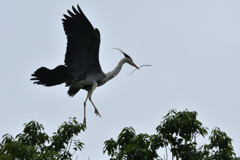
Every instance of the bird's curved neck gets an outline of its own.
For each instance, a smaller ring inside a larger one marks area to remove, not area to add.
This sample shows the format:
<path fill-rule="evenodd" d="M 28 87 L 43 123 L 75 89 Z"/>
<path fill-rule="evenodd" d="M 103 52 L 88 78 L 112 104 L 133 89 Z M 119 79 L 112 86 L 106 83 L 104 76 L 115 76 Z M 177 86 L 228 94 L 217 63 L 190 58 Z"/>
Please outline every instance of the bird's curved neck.
<path fill-rule="evenodd" d="M 103 84 L 100 85 L 102 85 L 113 78 L 120 72 L 122 67 L 125 62 L 126 64 L 126 59 L 124 58 L 122 59 L 121 59 L 117 66 L 116 65 L 115 69 L 107 73 L 106 72 L 106 76 L 103 81 Z"/>

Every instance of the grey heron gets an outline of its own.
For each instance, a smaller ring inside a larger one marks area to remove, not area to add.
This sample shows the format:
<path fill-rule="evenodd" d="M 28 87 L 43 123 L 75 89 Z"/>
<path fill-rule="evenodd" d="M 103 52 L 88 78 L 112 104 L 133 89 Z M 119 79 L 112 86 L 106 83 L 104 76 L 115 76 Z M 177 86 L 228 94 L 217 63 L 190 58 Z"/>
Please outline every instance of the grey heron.
<path fill-rule="evenodd" d="M 116 76 L 120 71 L 123 65 L 123 64 L 127 63 L 136 68 L 139 69 L 134 63 L 131 57 L 118 48 L 118 50 L 123 53 L 124 57 L 113 70 L 107 73 L 104 73 L 101 68 L 99 60 L 100 33 L 98 29 L 93 27 L 78 5 L 76 10 L 72 5 L 72 11 L 67 10 L 69 15 L 63 15 L 65 19 L 62 19 L 64 30 L 67 37 L 67 45 L 65 57 L 65 65 L 60 65 L 53 69 L 49 69 L 45 67 L 42 67 L 36 70 L 32 75 L 35 78 L 31 78 L 35 84 L 46 86 L 51 86 L 58 85 L 64 83 L 69 87 L 68 94 L 71 98 L 81 89 L 88 91 L 86 98 L 84 102 L 84 117 L 83 124 L 86 125 L 86 103 L 88 99 L 92 104 L 95 110 L 95 115 L 102 117 L 93 102 L 91 98 L 94 90 L 98 87 L 103 85 L 110 80 Z"/>

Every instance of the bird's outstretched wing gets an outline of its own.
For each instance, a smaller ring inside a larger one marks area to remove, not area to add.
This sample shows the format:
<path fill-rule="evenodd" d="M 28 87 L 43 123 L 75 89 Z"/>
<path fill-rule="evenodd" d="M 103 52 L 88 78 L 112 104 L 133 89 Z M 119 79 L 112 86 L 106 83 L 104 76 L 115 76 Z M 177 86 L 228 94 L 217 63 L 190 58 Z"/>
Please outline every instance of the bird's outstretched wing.
<path fill-rule="evenodd" d="M 94 29 L 92 25 L 82 11 L 79 6 L 78 4 L 76 10 L 73 6 L 72 8 L 73 12 L 72 12 L 68 10 L 69 17 L 68 15 L 64 15 L 65 19 L 62 19 L 63 23 L 64 30 L 67 37 L 67 48 L 65 58 L 65 64 L 67 67 L 68 73 L 75 77 L 79 77 L 78 76 L 83 74 L 90 75 L 94 75 L 96 80 L 98 80 L 104 77 L 105 77 L 105 75 L 102 71 L 99 61 L 99 55 L 100 37 L 100 33 L 98 29 Z"/>

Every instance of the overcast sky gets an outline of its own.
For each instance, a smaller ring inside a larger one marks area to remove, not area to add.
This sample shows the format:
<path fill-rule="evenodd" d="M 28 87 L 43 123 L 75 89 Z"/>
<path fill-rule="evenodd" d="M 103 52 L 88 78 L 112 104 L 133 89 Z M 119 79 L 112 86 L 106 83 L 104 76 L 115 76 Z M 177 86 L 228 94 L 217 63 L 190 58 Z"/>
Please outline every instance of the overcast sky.
<path fill-rule="evenodd" d="M 85 144 L 83 151 L 77 153 L 80 159 L 102 160 L 110 158 L 102 153 L 104 141 L 112 138 L 116 139 L 121 130 L 125 127 L 132 126 L 139 133 L 146 133 L 151 134 L 156 133 L 155 129 L 170 109 L 197 111 L 199 120 L 211 131 L 214 127 L 218 127 L 233 139 L 233 144 L 236 154 L 240 157 L 240 129 L 239 125 L 240 119 L 240 35 L 240 1 L 236 0 L 228 1 L 217 0 L 207 1 L 203 0 L 195 1 L 190 0 L 186 1 L 141 1 L 137 0 L 105 1 L 94 0 L 82 1 L 70 0 L 66 1 L 52 0 L 34 1 L 26 0 L 22 1 L 0 0 L 1 25 L 0 34 L 0 56 L 1 81 L 0 103 L 1 107 L 0 116 L 0 136 L 8 132 L 14 136 L 22 131 L 24 123 L 35 120 L 42 124 L 45 128 L 46 133 L 51 135 L 65 121 L 70 117 L 76 117 L 80 123 L 83 119 L 83 103 L 87 95 L 86 91 L 81 90 L 75 97 L 69 98 L 67 94 L 68 89 L 62 85 L 50 87 L 35 85 L 30 81 L 31 75 L 37 68 L 44 66 L 52 69 L 58 65 L 63 64 L 66 47 L 66 39 L 63 29 L 61 20 L 68 9 L 79 4 L 83 11 L 94 27 L 98 28 L 101 34 L 100 61 L 103 71 L 108 72 L 112 70 L 123 56 L 116 50 L 111 49 L 117 47 L 129 54 L 137 65 L 151 64 L 151 67 L 143 67 L 131 75 L 127 75 L 135 69 L 126 63 L 117 77 L 100 87 L 94 91 L 92 98 L 102 117 L 97 117 L 90 102 L 87 103 L 87 130 L 79 136 L 81 141 Z M 198 140 L 202 144 L 208 142 L 207 138 Z"/>

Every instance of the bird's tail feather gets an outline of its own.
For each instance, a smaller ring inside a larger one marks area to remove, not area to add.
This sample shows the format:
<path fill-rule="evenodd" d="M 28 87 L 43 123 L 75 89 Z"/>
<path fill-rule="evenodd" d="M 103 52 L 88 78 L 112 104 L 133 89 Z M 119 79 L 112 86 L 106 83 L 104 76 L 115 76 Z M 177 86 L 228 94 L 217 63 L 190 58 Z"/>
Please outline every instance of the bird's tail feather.
<path fill-rule="evenodd" d="M 51 70 L 45 67 L 42 67 L 36 70 L 32 75 L 34 78 L 30 79 L 36 82 L 33 83 L 35 84 L 47 86 L 52 86 L 61 84 L 65 82 L 67 82 L 73 78 L 67 71 L 67 67 L 63 65 L 60 65 L 55 68 Z"/>

